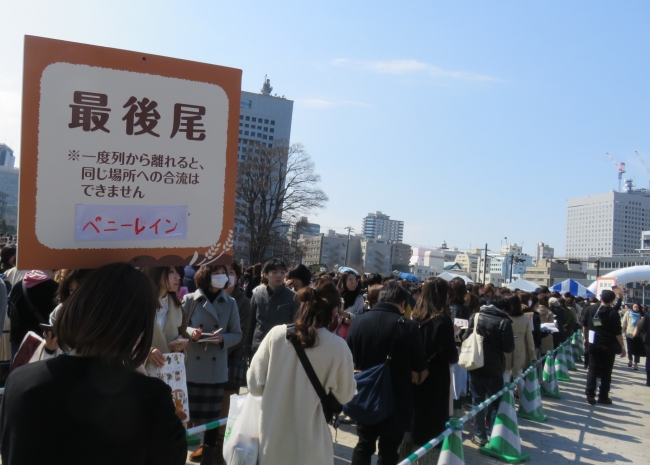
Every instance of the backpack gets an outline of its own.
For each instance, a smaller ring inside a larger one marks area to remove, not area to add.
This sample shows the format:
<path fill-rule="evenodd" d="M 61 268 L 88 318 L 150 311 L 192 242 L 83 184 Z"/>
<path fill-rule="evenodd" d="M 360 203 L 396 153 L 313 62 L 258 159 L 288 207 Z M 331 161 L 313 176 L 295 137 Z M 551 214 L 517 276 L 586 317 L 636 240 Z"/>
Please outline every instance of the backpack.
<path fill-rule="evenodd" d="M 392 414 L 393 404 L 392 385 L 390 363 L 394 350 L 396 337 L 395 333 L 401 330 L 405 318 L 399 318 L 397 327 L 393 334 L 390 348 L 385 362 L 355 374 L 355 378 L 357 385 L 357 391 L 352 400 L 343 406 L 343 412 L 358 423 L 369 425 L 374 425 L 386 419 Z"/>

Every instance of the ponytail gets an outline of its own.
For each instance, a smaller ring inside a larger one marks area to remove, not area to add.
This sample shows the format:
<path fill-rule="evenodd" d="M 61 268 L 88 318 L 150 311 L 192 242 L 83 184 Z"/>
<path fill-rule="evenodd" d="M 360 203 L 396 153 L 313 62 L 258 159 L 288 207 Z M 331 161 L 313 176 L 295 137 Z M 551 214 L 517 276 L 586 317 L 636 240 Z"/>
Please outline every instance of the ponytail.
<path fill-rule="evenodd" d="M 297 340 L 305 348 L 310 348 L 318 345 L 317 329 L 321 327 L 328 327 L 332 317 L 332 312 L 336 307 L 340 306 L 340 297 L 336 289 L 332 283 L 324 283 L 319 286 L 320 289 L 315 289 L 311 287 L 306 287 L 300 290 L 295 297 L 301 304 L 294 320 L 295 328 L 295 332 L 288 337 L 292 341 Z"/>

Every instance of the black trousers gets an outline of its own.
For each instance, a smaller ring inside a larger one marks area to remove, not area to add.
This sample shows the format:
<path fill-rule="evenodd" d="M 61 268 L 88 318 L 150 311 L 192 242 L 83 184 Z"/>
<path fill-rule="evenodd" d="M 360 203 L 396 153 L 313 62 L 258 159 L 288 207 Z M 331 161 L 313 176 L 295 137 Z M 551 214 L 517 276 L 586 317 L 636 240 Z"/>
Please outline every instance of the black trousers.
<path fill-rule="evenodd" d="M 627 353 L 628 359 L 631 363 L 633 359 L 635 364 L 640 362 L 640 355 L 632 355 L 634 351 L 633 340 L 632 338 L 626 337 L 626 339 Z"/>
<path fill-rule="evenodd" d="M 589 353 L 589 364 L 587 376 L 587 384 L 585 393 L 589 397 L 595 397 L 597 385 L 597 378 L 600 377 L 601 381 L 599 393 L 599 398 L 603 399 L 608 397 L 611 385 L 612 372 L 616 356 L 612 350 L 596 347 L 590 344 Z"/>
<path fill-rule="evenodd" d="M 371 456 L 375 453 L 377 440 L 379 438 L 379 448 L 377 465 L 397 465 L 399 462 L 399 455 L 398 450 L 404 436 L 403 431 L 393 429 L 384 422 L 377 425 L 357 425 L 358 442 L 353 451 L 351 465 L 371 465 Z"/>

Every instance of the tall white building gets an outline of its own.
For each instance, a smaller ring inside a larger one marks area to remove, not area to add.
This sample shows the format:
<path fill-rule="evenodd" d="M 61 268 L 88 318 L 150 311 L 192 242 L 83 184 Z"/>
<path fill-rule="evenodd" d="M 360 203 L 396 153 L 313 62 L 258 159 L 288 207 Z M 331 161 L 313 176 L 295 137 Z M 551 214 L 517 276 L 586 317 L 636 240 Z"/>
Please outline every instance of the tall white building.
<path fill-rule="evenodd" d="M 534 261 L 536 265 L 541 259 L 550 258 L 554 258 L 554 249 L 548 245 L 542 242 L 538 242 L 536 246 Z"/>
<path fill-rule="evenodd" d="M 608 256 L 633 253 L 639 248 L 642 230 L 650 230 L 650 191 L 645 189 L 639 190 L 633 190 L 631 181 L 626 181 L 626 192 L 611 192 L 583 197 L 568 199 L 567 205 L 566 256 L 570 258 L 585 258 L 591 256 Z"/>
<path fill-rule="evenodd" d="M 270 84 L 270 80 L 266 78 L 260 93 L 254 93 L 242 91 L 241 95 L 238 148 L 238 160 L 244 160 L 254 152 L 256 145 L 272 148 L 279 144 L 289 145 L 292 121 L 293 101 L 282 97 L 271 95 L 273 89 Z M 234 252 L 236 259 L 248 259 L 245 237 L 250 233 L 240 219 L 235 216 Z"/>
<path fill-rule="evenodd" d="M 380 239 L 389 240 L 401 243 L 403 239 L 403 235 L 404 221 L 390 220 L 390 216 L 383 214 L 380 210 L 375 213 L 369 213 L 362 221 L 362 227 L 363 235 L 369 238 Z"/>

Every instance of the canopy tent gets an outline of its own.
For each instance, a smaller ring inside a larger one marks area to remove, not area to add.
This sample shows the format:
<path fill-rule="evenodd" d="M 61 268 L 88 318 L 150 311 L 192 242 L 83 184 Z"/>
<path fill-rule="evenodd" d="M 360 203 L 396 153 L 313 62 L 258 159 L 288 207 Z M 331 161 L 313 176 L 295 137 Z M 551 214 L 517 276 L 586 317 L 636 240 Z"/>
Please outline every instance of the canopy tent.
<path fill-rule="evenodd" d="M 441 273 L 438 277 L 448 281 L 452 280 L 454 278 L 459 277 L 464 280 L 466 284 L 472 282 L 472 280 L 466 276 L 464 276 L 459 274 L 451 273 L 446 271 L 442 273 Z"/>
<path fill-rule="evenodd" d="M 559 283 L 552 286 L 550 290 L 553 292 L 560 292 L 562 293 L 569 292 L 575 296 L 586 298 L 595 296 L 595 294 L 588 289 L 583 285 L 571 279 L 568 279 L 564 281 Z"/>
<path fill-rule="evenodd" d="M 419 280 L 415 275 L 408 273 L 393 271 L 393 275 L 397 278 L 408 280 L 417 283 L 419 282 Z"/>
<path fill-rule="evenodd" d="M 502 285 L 510 289 L 519 289 L 528 292 L 532 292 L 541 286 L 539 284 L 526 280 L 522 279 L 518 279 L 510 283 L 504 284 Z"/>
<path fill-rule="evenodd" d="M 338 270 L 339 273 L 347 272 L 351 272 L 359 276 L 359 273 L 355 270 L 351 268 L 343 266 L 344 267 L 339 267 Z"/>

